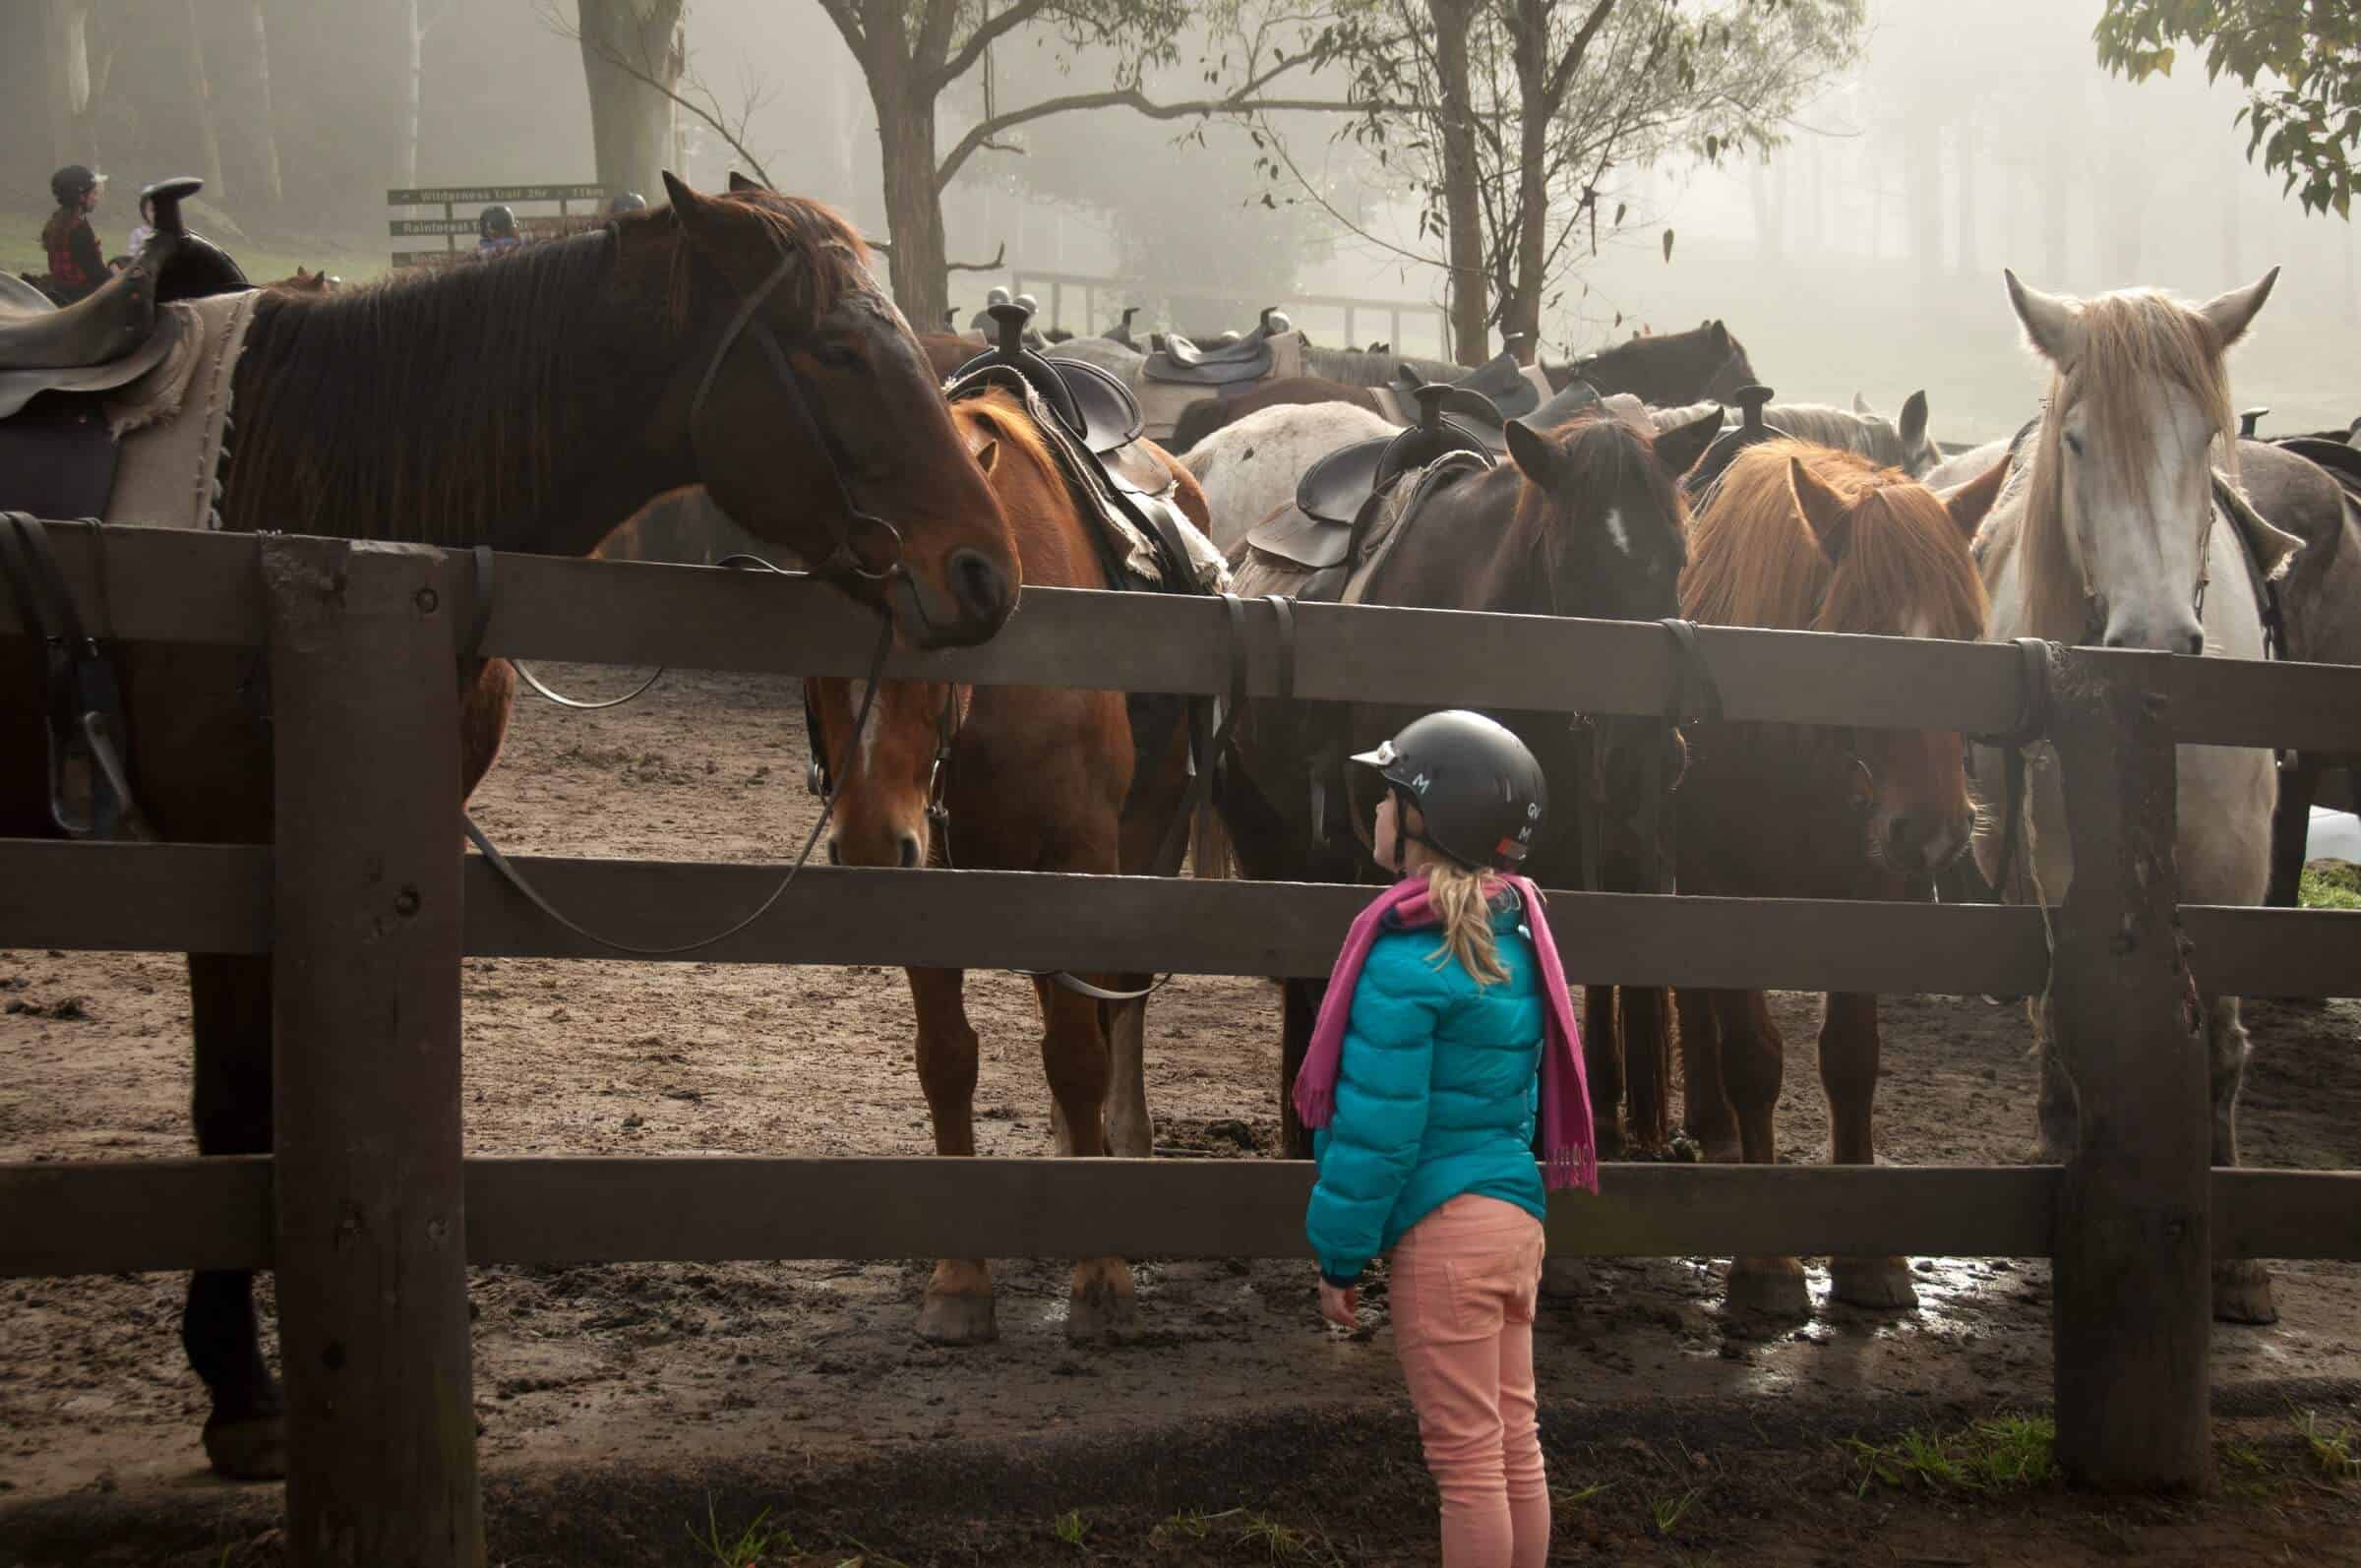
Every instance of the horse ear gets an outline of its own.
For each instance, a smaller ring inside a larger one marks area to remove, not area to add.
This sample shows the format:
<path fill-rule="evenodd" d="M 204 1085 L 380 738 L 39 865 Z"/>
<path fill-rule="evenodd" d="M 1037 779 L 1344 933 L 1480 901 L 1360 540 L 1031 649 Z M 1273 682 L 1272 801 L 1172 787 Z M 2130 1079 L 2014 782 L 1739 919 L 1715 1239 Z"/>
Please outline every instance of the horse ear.
<path fill-rule="evenodd" d="M 1852 411 L 1857 415 L 1865 417 L 1873 417 L 1874 411 L 1866 400 L 1864 395 L 1856 390 L 1852 399 Z"/>
<path fill-rule="evenodd" d="M 980 471 L 988 475 L 996 468 L 999 442 L 996 438 L 988 438 L 974 452 L 974 457 Z"/>
<path fill-rule="evenodd" d="M 1557 450 L 1550 441 L 1520 421 L 1512 419 L 1506 422 L 1505 429 L 1509 452 L 1514 463 L 1530 482 L 1547 490 L 1555 483 L 1559 466 Z"/>
<path fill-rule="evenodd" d="M 1940 497 L 1954 523 L 1968 540 L 1972 541 L 2001 491 L 2010 467 L 2010 456 L 2005 452 L 1987 472 Z"/>
<path fill-rule="evenodd" d="M 1709 334 L 1709 339 L 1716 349 L 1727 352 L 1731 341 L 1727 328 L 1724 322 L 1718 319 L 1710 321 L 1706 324 Z"/>
<path fill-rule="evenodd" d="M 2064 366 L 2073 360 L 2080 345 L 2079 310 L 2071 299 L 2044 294 L 2022 283 L 2012 271 L 2004 269 L 2004 276 L 2011 301 L 2032 346 L 2055 366 Z"/>
<path fill-rule="evenodd" d="M 1658 434 L 1655 443 L 1656 455 L 1667 473 L 1676 480 L 1693 468 L 1723 429 L 1723 409 L 1714 403 L 1703 416 Z"/>
<path fill-rule="evenodd" d="M 2198 312 L 2208 321 L 2219 345 L 2225 349 L 2241 338 L 2271 292 L 2280 270 L 2276 265 L 2256 283 L 2224 293 L 2199 307 Z"/>
<path fill-rule="evenodd" d="M 733 168 L 728 175 L 728 189 L 732 194 L 765 189 L 760 183 Z"/>
<path fill-rule="evenodd" d="M 1900 415 L 1898 432 L 1907 450 L 1914 449 L 1922 443 L 1926 435 L 1929 413 L 1927 395 L 1922 389 L 1911 393 L 1903 406 Z"/>
<path fill-rule="evenodd" d="M 1833 562 L 1841 559 L 1849 544 L 1851 518 L 1850 508 L 1834 489 L 1811 473 L 1800 458 L 1790 456 L 1788 465 L 1790 489 L 1800 512 L 1816 538 L 1824 555 Z"/>

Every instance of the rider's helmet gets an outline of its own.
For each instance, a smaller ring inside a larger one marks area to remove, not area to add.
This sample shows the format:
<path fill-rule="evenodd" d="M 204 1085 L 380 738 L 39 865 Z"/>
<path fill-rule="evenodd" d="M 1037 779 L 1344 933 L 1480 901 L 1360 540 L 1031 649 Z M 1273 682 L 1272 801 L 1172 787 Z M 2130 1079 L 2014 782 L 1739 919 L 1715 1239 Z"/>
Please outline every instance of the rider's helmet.
<path fill-rule="evenodd" d="M 629 212 L 647 211 L 648 204 L 639 193 L 633 191 L 624 191 L 613 198 L 608 205 L 607 211 L 609 216 L 619 216 Z"/>
<path fill-rule="evenodd" d="M 1458 865 L 1474 870 L 1513 871 L 1525 858 L 1547 810 L 1546 783 L 1538 761 L 1518 737 L 1496 721 L 1471 710 L 1442 710 L 1418 719 L 1371 752 L 1355 755 L 1351 760 L 1374 769 L 1397 796 L 1418 807 L 1423 820 L 1423 830 L 1414 835 L 1404 825 L 1403 836 L 1425 844 Z"/>
<path fill-rule="evenodd" d="M 514 238 L 517 236 L 516 220 L 513 211 L 507 205 L 494 205 L 483 209 L 478 221 L 479 238 L 486 241 L 501 238 Z"/>
<path fill-rule="evenodd" d="M 50 188 L 59 207 L 74 207 L 104 182 L 105 176 L 85 165 L 77 163 L 63 166 L 50 176 Z"/>

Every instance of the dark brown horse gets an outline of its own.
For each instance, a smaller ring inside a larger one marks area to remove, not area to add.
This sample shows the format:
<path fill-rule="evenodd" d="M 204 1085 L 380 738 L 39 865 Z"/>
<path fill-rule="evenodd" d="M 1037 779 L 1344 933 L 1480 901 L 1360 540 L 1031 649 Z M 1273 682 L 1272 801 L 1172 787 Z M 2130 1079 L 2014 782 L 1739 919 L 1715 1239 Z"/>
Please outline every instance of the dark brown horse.
<path fill-rule="evenodd" d="M 1152 865 L 1188 786 L 1185 726 L 1170 724 L 1164 745 L 1135 766 L 1134 729 L 1124 693 L 1065 689 L 884 683 L 856 745 L 853 730 L 866 694 L 856 680 L 809 680 L 806 695 L 837 796 L 828 851 L 838 864 L 1141 874 L 1179 870 Z M 1093 530 L 1027 411 L 1006 392 L 996 391 L 952 402 L 952 414 L 1009 517 L 1027 584 L 1108 589 L 1111 583 Z M 1046 976 L 1034 981 L 1043 1022 L 1042 1052 L 1062 1155 L 1151 1154 L 1138 1030 L 1124 1027 L 1111 1054 L 1108 1006 Z M 963 971 L 908 968 L 917 1027 L 916 1061 L 939 1156 L 972 1158 L 979 1039 L 965 1011 Z M 938 1262 L 918 1317 L 921 1337 L 942 1344 L 974 1344 L 998 1334 L 990 1265 L 980 1258 Z M 1132 1276 L 1121 1258 L 1094 1258 L 1075 1265 L 1066 1327 L 1069 1338 L 1089 1342 L 1121 1334 L 1133 1320 Z M 1178 484 L 1177 504 L 1200 528 L 1206 522 L 1202 491 L 1175 459 L 1150 447 Z M 1101 989 L 1135 989 L 1145 977 L 1083 976 Z M 1144 1000 L 1115 1004 L 1127 1027 L 1144 1015 Z"/>
<path fill-rule="evenodd" d="M 1755 374 L 1743 347 L 1720 321 L 1709 321 L 1693 332 L 1664 335 L 1641 334 L 1613 348 L 1571 363 L 1543 366 L 1553 392 L 1563 391 L 1579 378 L 1604 395 L 1625 392 L 1656 407 L 1679 407 L 1699 402 L 1733 402 L 1737 390 L 1754 382 Z M 1323 377 L 1306 376 L 1267 382 L 1236 396 L 1203 398 L 1185 407 L 1176 421 L 1172 445 L 1176 451 L 1187 452 L 1213 433 L 1259 409 L 1278 405 L 1342 401 L 1386 415 L 1370 389 Z"/>
<path fill-rule="evenodd" d="M 911 332 L 876 282 L 856 231 L 819 205 L 738 185 L 725 197 L 703 196 L 667 177 L 672 206 L 485 263 L 333 294 L 264 293 L 235 373 L 236 450 L 220 508 L 226 525 L 580 556 L 659 492 L 698 482 L 743 525 L 816 562 L 844 547 L 875 571 L 900 565 L 891 582 L 851 582 L 919 644 L 972 643 L 992 635 L 1015 604 L 1019 565 L 1004 515 L 963 445 Z M 273 839 L 271 737 L 248 651 L 136 646 L 124 661 L 134 791 L 163 839 L 267 845 Z M 272 995 L 270 958 L 190 955 L 196 1135 L 203 1155 L 267 1154 L 272 1148 Z M 284 1472 L 281 1399 L 258 1344 L 248 1272 L 203 1272 L 191 1282 L 183 1342 L 212 1398 L 205 1444 L 216 1470 L 250 1478 Z M 0 638 L 0 836 L 48 836 L 38 661 L 29 640 Z M 466 787 L 492 764 L 513 690 L 507 665 L 463 665 Z"/>
<path fill-rule="evenodd" d="M 1660 437 L 1648 426 L 1600 411 L 1542 435 L 1513 420 L 1506 428 L 1511 461 L 1446 488 L 1418 513 L 1365 590 L 1369 604 L 1650 621 L 1675 614 L 1687 513 L 1676 482 L 1720 428 L 1718 413 Z M 1366 836 L 1376 802 L 1341 759 L 1392 733 L 1417 713 L 1373 698 L 1342 712 L 1319 704 L 1259 701 L 1247 705 L 1235 752 L 1217 777 L 1217 800 L 1238 866 L 1249 877 L 1280 880 L 1377 881 L 1390 877 L 1371 862 Z M 1580 880 L 1584 791 L 1576 786 L 1581 752 L 1565 714 L 1497 713 L 1534 751 L 1554 785 L 1550 813 L 1526 868 L 1545 884 L 1563 886 Z M 1601 842 L 1637 815 L 1641 749 L 1663 744 L 1657 725 L 1608 722 L 1600 740 L 1607 754 Z M 1293 980 L 1285 985 L 1282 1117 L 1287 1148 L 1307 1157 L 1309 1140 L 1295 1120 L 1289 1094 L 1317 1011 L 1320 985 Z M 1314 823 L 1310 784 L 1324 787 L 1323 820 Z M 1264 590 L 1241 573 L 1240 592 Z"/>
<path fill-rule="evenodd" d="M 1903 474 L 1828 449 L 1776 440 L 1741 452 L 1694 518 L 1681 613 L 1700 623 L 1975 641 L 1983 632 L 1985 597 L 1968 544 L 1998 490 L 2005 463 L 1943 502 Z M 1902 899 L 1911 881 L 1941 870 L 1965 852 L 1973 824 L 1961 737 L 1952 732 L 1907 732 L 1725 723 L 1690 727 L 1688 771 L 1678 791 L 1678 880 L 1682 893 L 1750 897 Z M 1677 997 L 1689 1125 L 1714 1160 L 1776 1163 L 1775 1117 L 1785 1048 L 1761 992 L 1681 990 Z M 1878 1066 L 1877 997 L 1831 994 L 1819 1042 L 1820 1074 L 1830 1107 L 1832 1164 L 1873 1164 L 1872 1112 Z M 1739 1258 L 1729 1274 L 1730 1304 L 1786 1315 L 1808 1314 L 1811 1303 L 1794 1258 Z M 1915 1302 L 1905 1260 L 1837 1258 L 1831 1270 L 1836 1297 L 1862 1305 L 1894 1307 Z"/>

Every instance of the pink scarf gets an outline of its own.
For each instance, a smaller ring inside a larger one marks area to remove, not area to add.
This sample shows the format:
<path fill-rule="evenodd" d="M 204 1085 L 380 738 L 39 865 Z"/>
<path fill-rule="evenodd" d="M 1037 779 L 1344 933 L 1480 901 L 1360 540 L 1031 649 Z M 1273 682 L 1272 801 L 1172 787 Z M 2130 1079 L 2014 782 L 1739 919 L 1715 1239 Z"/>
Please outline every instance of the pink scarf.
<path fill-rule="evenodd" d="M 1518 892 L 1541 970 L 1546 1012 L 1541 1070 L 1541 1128 L 1544 1182 L 1550 1191 L 1577 1186 L 1595 1193 L 1599 1188 L 1596 1145 L 1579 1034 L 1557 949 L 1548 928 L 1540 889 L 1527 877 L 1508 875 L 1488 879 Z M 1372 901 L 1352 924 L 1331 975 L 1306 1056 L 1296 1079 L 1293 1100 L 1302 1124 L 1313 1129 L 1326 1126 L 1333 1116 L 1335 1088 L 1353 995 L 1368 952 L 1391 915 L 1398 930 L 1437 925 L 1423 877 L 1401 880 Z"/>

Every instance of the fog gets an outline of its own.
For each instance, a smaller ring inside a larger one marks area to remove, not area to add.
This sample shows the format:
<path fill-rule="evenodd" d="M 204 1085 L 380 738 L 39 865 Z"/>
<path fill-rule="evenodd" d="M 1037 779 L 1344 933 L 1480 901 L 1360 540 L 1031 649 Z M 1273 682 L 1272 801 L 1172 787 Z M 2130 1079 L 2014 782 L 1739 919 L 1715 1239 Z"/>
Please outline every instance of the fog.
<path fill-rule="evenodd" d="M 1583 258 L 1544 326 L 1550 358 L 1602 345 L 1642 326 L 1671 331 L 1723 318 L 1782 397 L 1847 400 L 1857 389 L 1884 409 L 1924 386 L 1946 440 L 2005 434 L 2030 413 L 2037 386 L 2001 291 L 2002 265 L 2051 291 L 2151 284 L 2203 296 L 2283 265 L 2279 288 L 2231 365 L 2240 404 L 2270 404 L 2269 430 L 2340 425 L 2354 412 L 2340 373 L 2361 301 L 2349 225 L 2305 214 L 2246 158 L 2235 85 L 2210 88 L 2194 59 L 2172 80 L 2130 86 L 2099 71 L 2089 38 L 2098 0 L 1991 0 L 1972 8 L 1875 0 L 1859 65 L 1795 116 L 1785 147 L 1710 169 L 1677 159 L 1615 175 L 1635 225 Z M 1350 233 L 1310 204 L 1269 209 L 1242 130 L 1160 122 L 1113 108 L 1042 120 L 975 158 L 943 196 L 951 258 L 1005 265 L 952 275 L 951 298 L 965 315 L 993 284 L 1019 281 L 1053 304 L 1052 274 L 1105 281 L 1054 290 L 1066 328 L 1102 328 L 1121 303 L 1218 297 L 1225 312 L 1326 295 L 1403 301 L 1407 316 L 1360 315 L 1353 335 L 1430 353 L 1439 341 L 1440 275 L 1392 176 L 1331 139 L 1335 117 L 1297 115 L 1283 126 L 1289 146 L 1362 234 Z M 421 19 L 415 179 L 425 185 L 594 179 L 582 64 L 568 0 L 199 0 L 199 32 L 221 128 L 219 211 L 255 243 L 322 239 L 381 260 L 390 250 L 385 190 L 405 183 L 412 15 Z M 860 74 L 816 0 L 690 0 L 687 90 L 718 111 L 776 185 L 836 203 L 885 238 L 875 117 Z M 200 163 L 186 0 L 96 0 L 90 138 L 121 191 Z M 995 46 L 989 67 L 998 101 L 1106 85 L 1110 64 L 1020 32 Z M 257 15 L 270 30 L 272 122 L 279 128 L 280 200 L 268 203 L 260 142 L 241 132 L 262 83 L 250 39 Z M 717 186 L 743 159 L 710 127 L 684 116 L 675 160 L 696 184 Z M 11 212 L 36 209 L 48 149 L 20 144 L 7 154 Z M 38 101 L 39 50 L 12 47 L 0 73 L 17 101 Z M 983 89 L 979 72 L 943 99 L 942 147 L 974 118 Z M 1297 315 L 1317 340 L 1344 341 L 1342 312 L 1302 304 Z M 1150 87 L 1186 96 L 1199 81 L 1185 61 Z"/>

